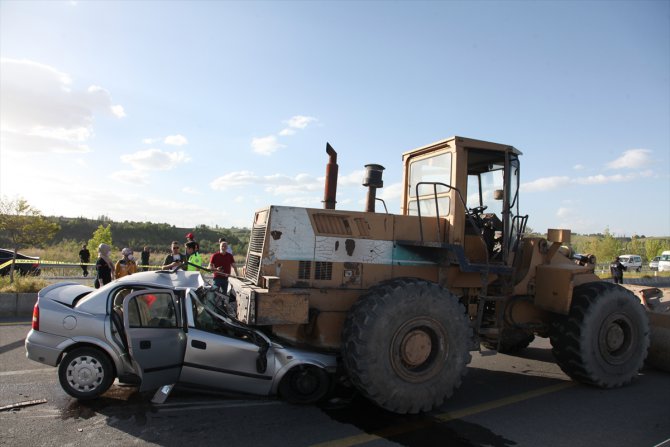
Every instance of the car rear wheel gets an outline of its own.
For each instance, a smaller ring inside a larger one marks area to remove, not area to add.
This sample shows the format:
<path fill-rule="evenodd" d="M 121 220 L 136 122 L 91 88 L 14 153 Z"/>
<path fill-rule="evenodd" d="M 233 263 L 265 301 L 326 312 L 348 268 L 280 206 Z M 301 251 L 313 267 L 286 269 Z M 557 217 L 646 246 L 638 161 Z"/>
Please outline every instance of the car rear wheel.
<path fill-rule="evenodd" d="M 282 379 L 279 386 L 279 393 L 281 397 L 289 403 L 300 404 L 311 404 L 316 403 L 324 399 L 329 392 L 331 381 L 328 373 L 321 368 L 311 365 L 300 365 L 290 370 Z"/>
<path fill-rule="evenodd" d="M 111 362 L 107 354 L 96 348 L 78 348 L 68 353 L 59 365 L 59 380 L 61 385 L 65 392 L 71 396 L 81 400 L 92 399 L 98 397 L 108 390 L 114 379 L 114 375 Z"/>

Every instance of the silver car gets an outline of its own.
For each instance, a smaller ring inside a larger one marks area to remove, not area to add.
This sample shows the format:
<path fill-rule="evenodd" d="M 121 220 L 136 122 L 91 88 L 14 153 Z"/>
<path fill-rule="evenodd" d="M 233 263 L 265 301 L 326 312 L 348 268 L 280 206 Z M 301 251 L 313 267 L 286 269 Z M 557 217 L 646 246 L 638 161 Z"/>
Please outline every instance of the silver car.
<path fill-rule="evenodd" d="M 57 367 L 60 384 L 69 395 L 79 399 L 96 398 L 105 392 L 117 377 L 120 382 L 138 384 L 140 391 L 162 388 L 175 383 L 261 395 L 280 395 L 290 402 L 311 403 L 323 399 L 331 388 L 337 364 L 335 355 L 301 351 L 272 340 L 260 330 L 249 327 L 235 320 L 228 308 L 227 297 L 207 285 L 200 273 L 180 270 L 138 273 L 124 277 L 96 290 L 76 283 L 63 283 L 52 285 L 41 290 L 34 310 L 32 328 L 26 339 L 25 345 L 28 359 Z"/>

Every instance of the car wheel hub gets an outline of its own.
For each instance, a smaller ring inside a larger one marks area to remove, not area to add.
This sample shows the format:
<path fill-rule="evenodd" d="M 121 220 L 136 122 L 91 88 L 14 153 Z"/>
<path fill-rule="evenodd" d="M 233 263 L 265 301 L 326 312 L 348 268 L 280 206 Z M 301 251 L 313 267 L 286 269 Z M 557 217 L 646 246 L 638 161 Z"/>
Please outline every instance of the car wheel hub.
<path fill-rule="evenodd" d="M 90 391 L 99 385 L 102 381 L 104 377 L 104 373 L 102 367 L 98 361 L 91 357 L 79 357 L 71 362 L 67 369 L 67 373 L 68 383 L 74 388 L 81 391 Z"/>

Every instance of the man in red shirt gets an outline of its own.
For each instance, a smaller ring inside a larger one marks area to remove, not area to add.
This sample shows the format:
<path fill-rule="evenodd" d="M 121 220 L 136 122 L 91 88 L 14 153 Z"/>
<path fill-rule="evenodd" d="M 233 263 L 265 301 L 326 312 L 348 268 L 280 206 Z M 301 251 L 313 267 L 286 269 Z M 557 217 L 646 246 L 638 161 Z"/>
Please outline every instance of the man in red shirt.
<path fill-rule="evenodd" d="M 226 241 L 222 241 L 220 244 L 220 251 L 211 256 L 208 268 L 214 271 L 214 285 L 219 288 L 225 293 L 227 293 L 228 285 L 228 277 L 231 271 L 231 266 L 237 277 L 238 273 L 233 255 L 227 252 L 228 245 Z"/>

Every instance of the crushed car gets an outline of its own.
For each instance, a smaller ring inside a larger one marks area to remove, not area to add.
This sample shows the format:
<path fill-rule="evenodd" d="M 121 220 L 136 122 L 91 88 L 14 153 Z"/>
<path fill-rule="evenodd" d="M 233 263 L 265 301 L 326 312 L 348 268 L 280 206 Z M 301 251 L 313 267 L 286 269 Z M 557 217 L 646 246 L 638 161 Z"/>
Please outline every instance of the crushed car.
<path fill-rule="evenodd" d="M 104 394 L 116 379 L 123 383 L 137 384 L 139 391 L 170 389 L 175 383 L 197 388 L 223 390 L 265 396 L 278 395 L 292 403 L 314 403 L 324 399 L 332 388 L 337 370 L 336 354 L 309 352 L 286 346 L 256 328 L 252 328 L 236 320 L 228 297 L 206 283 L 200 272 L 177 270 L 137 273 L 114 281 L 99 289 L 95 289 L 75 283 L 61 283 L 48 286 L 40 291 L 34 309 L 32 327 L 25 341 L 26 354 L 29 359 L 58 368 L 59 382 L 66 393 L 78 399 L 92 399 Z"/>

